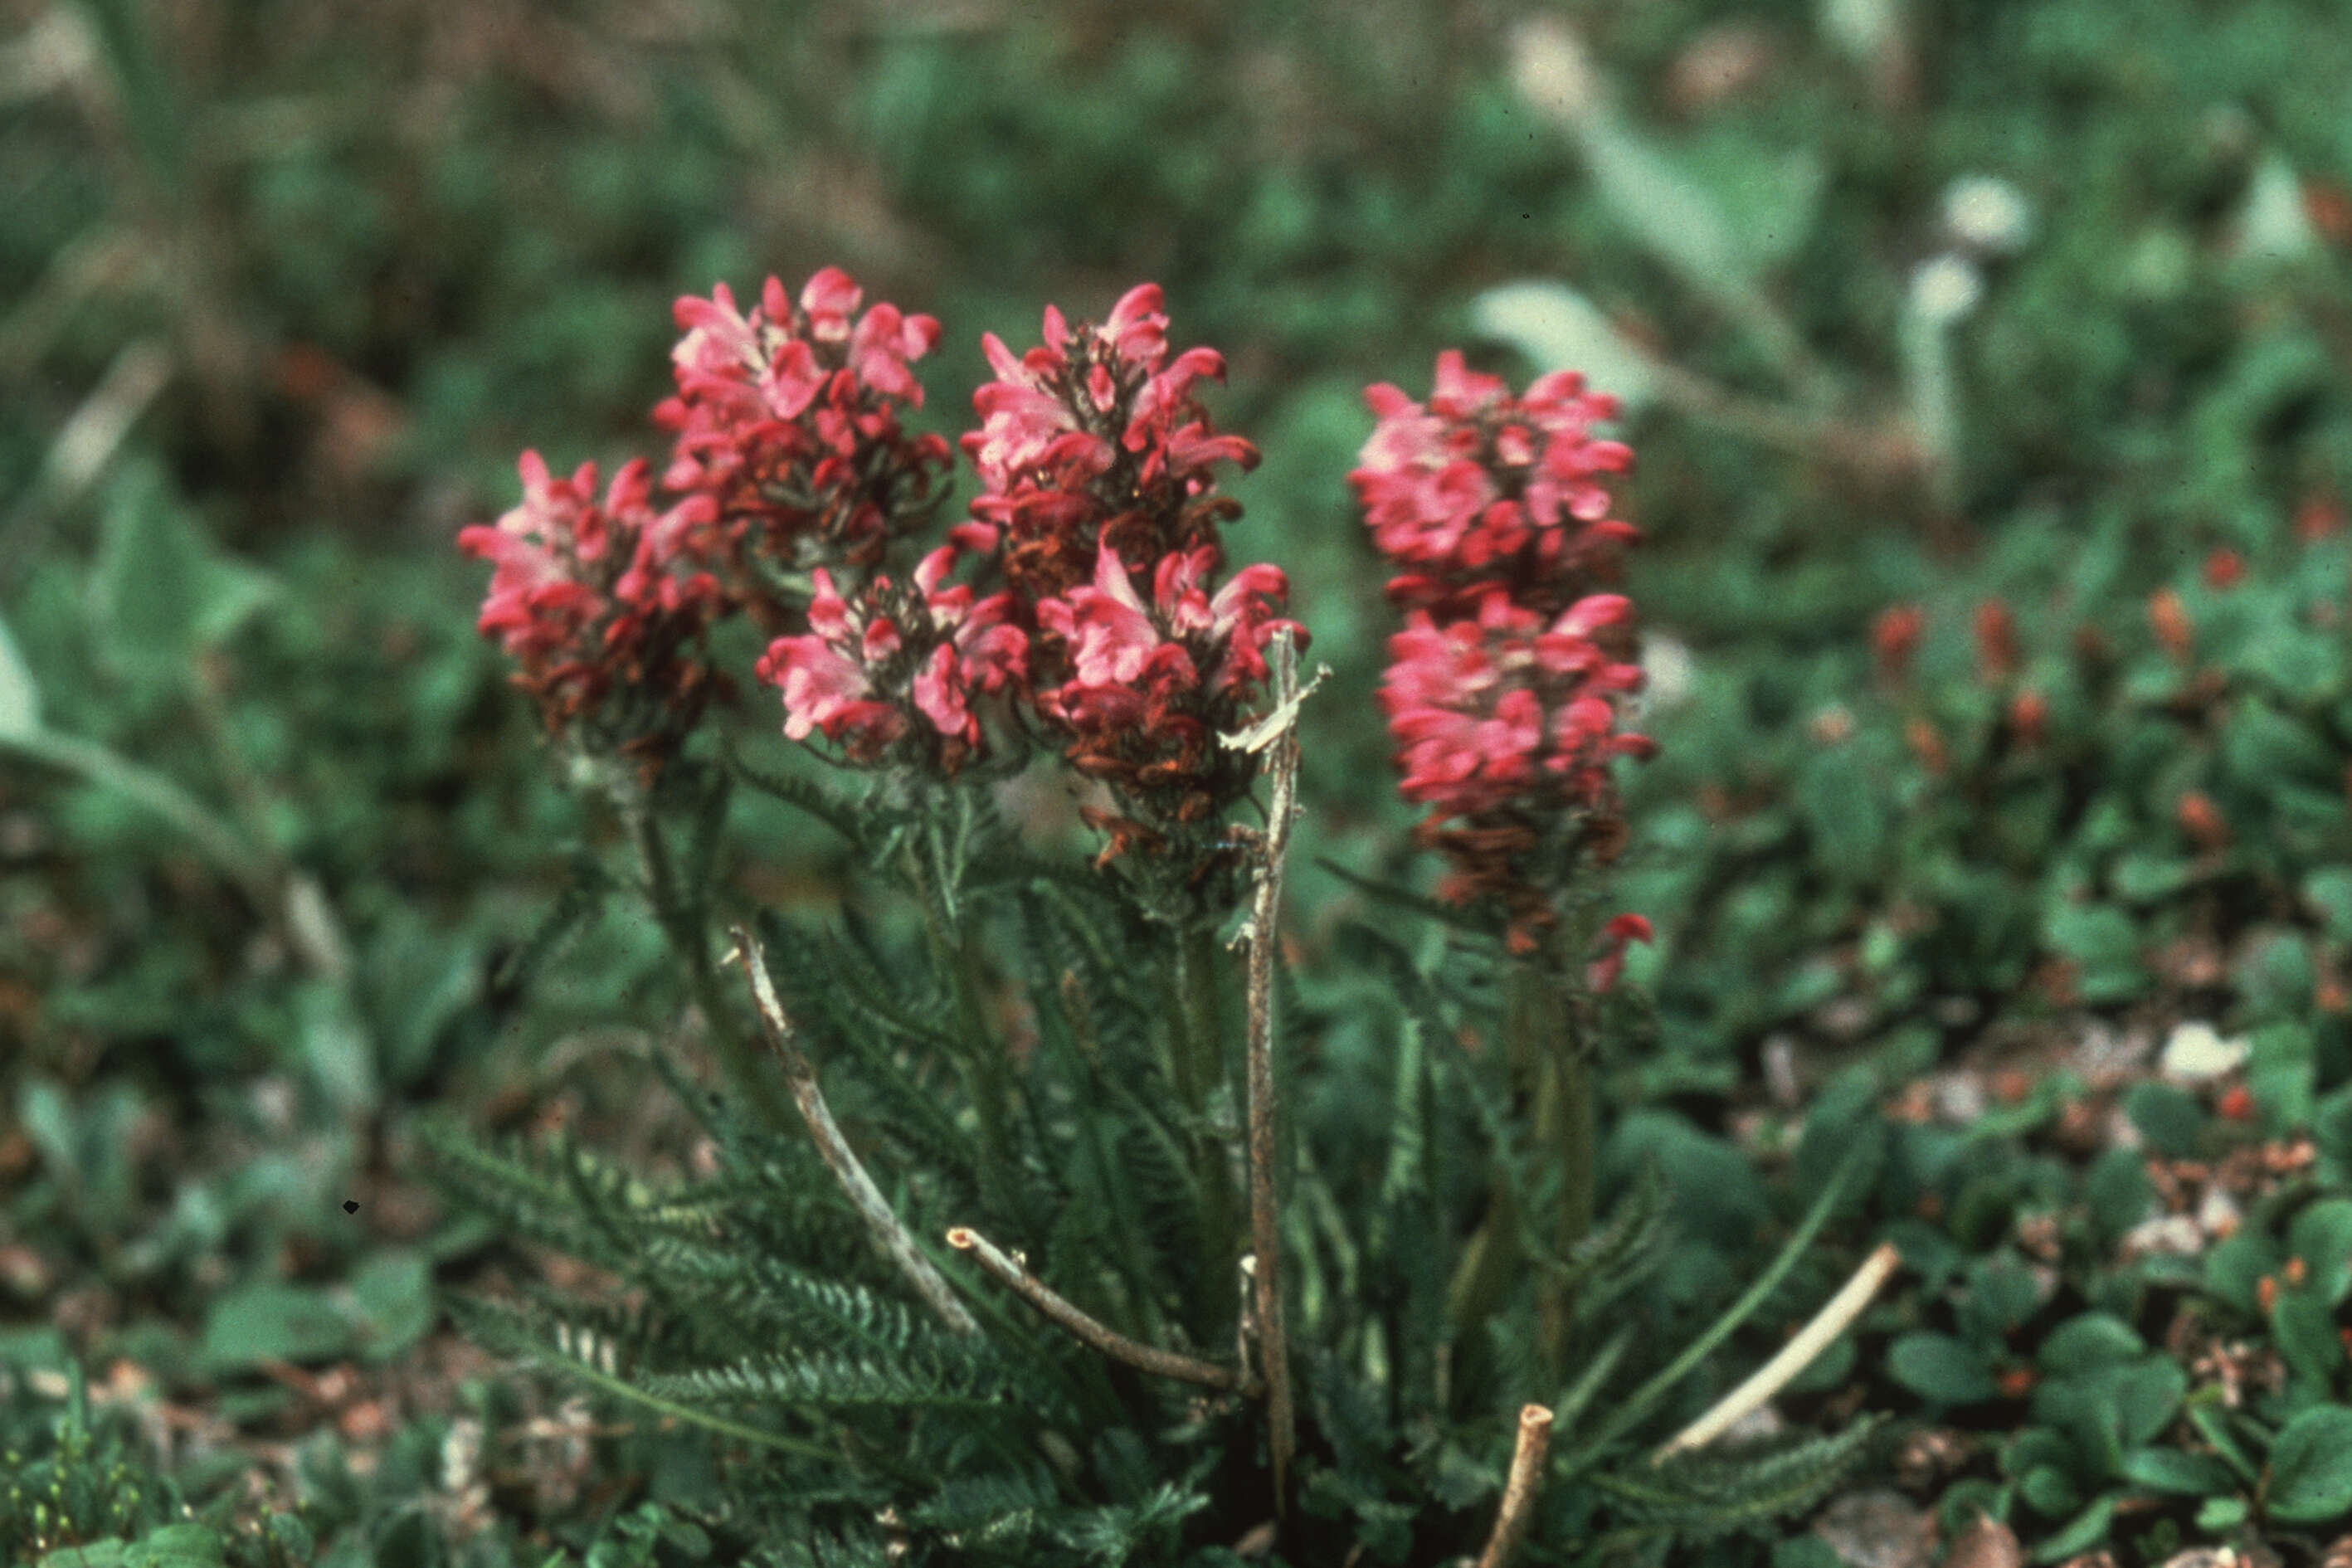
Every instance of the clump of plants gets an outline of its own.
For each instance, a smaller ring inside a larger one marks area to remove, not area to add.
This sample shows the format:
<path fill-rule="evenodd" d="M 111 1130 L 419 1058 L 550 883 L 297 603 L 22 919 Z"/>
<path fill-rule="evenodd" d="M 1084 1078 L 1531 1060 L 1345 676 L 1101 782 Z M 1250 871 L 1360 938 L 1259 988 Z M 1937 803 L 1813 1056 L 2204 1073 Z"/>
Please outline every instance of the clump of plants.
<path fill-rule="evenodd" d="M 606 1270 L 622 1288 L 599 1296 L 470 1301 L 464 1321 L 487 1342 L 561 1367 L 641 1420 L 706 1437 L 717 1466 L 687 1502 L 718 1539 L 788 1561 L 1488 1563 L 1737 1540 L 1819 1500 L 1869 1449 L 1872 1417 L 1731 1444 L 1722 1436 L 1850 1321 L 1895 1260 L 1882 1252 L 1790 1352 L 1717 1405 L 1735 1335 L 1790 1324 L 1828 1289 L 1813 1243 L 1857 1208 L 1853 1161 L 1834 1161 L 1764 1196 L 1714 1270 L 1680 1262 L 1656 1165 L 1601 1177 L 1595 1064 L 1622 1047 L 1623 954 L 1649 928 L 1608 906 L 1607 871 L 1626 835 L 1611 764 L 1650 751 L 1622 706 L 1642 683 L 1609 484 L 1631 453 L 1597 433 L 1615 406 L 1564 372 L 1518 392 L 1446 353 L 1426 402 L 1382 385 L 1353 486 L 1403 617 L 1379 697 L 1425 845 L 1450 868 L 1437 899 L 1357 878 L 1389 919 L 1349 929 L 1346 1016 L 1307 1011 L 1283 955 L 1282 880 L 1297 798 L 1300 626 L 1279 566 L 1230 559 L 1221 473 L 1258 459 L 1201 401 L 1224 367 L 1213 349 L 1176 350 L 1154 285 L 1076 324 L 1049 306 L 1040 343 L 1018 353 L 992 335 L 962 451 L 978 492 L 946 518 L 950 447 L 908 424 L 939 329 L 824 269 L 800 289 L 680 300 L 669 461 L 562 476 L 526 454 L 521 504 L 460 542 L 494 566 L 480 626 L 508 649 L 568 779 L 607 808 L 619 852 L 560 914 L 608 896 L 640 900 L 668 941 L 692 1027 L 656 1064 L 709 1136 L 703 1176 L 659 1186 L 566 1141 L 489 1150 L 452 1131 L 437 1141 L 446 1180 L 524 1235 Z M 735 797 L 772 795 L 841 844 L 851 874 L 834 919 L 793 920 L 751 893 Z M 1090 850 L 1034 819 L 1069 793 Z"/>

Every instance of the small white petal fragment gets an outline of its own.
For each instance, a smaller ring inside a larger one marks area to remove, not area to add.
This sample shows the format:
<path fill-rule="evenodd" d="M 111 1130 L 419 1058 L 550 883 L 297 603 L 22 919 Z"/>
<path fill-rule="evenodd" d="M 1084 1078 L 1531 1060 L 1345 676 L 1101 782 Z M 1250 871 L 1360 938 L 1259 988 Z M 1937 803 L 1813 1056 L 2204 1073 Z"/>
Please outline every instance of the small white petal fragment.
<path fill-rule="evenodd" d="M 1687 702 L 1695 689 L 1695 659 L 1688 646 L 1669 634 L 1652 630 L 1643 635 L 1640 663 L 1645 677 L 1643 688 L 1635 699 L 1636 716 L 1669 711 Z"/>
<path fill-rule="evenodd" d="M 2209 1022 L 2190 1021 L 2179 1024 L 2168 1037 L 2159 1057 L 2158 1068 L 2162 1077 L 2178 1083 L 2203 1083 L 2224 1076 L 2242 1065 L 2249 1051 L 2243 1037 L 2222 1038 Z"/>

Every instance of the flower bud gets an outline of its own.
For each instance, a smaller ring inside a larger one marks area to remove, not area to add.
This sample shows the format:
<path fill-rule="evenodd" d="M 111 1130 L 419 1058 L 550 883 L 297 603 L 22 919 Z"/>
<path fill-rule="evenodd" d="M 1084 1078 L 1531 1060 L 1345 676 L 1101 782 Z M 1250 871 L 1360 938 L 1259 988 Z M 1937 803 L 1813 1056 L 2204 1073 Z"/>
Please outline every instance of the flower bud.
<path fill-rule="evenodd" d="M 2019 661 L 2013 616 L 2005 604 L 1997 598 L 1981 602 L 1975 612 L 1973 624 L 1980 672 L 1987 683 L 2000 685 L 2009 680 L 2015 673 Z"/>
<path fill-rule="evenodd" d="M 2047 702 L 2039 691 L 2030 689 L 2020 691 L 2013 699 L 2009 709 L 2009 720 L 2013 732 L 2021 744 L 2029 747 L 2039 745 L 2043 737 L 2047 715 Z"/>
<path fill-rule="evenodd" d="M 2158 643 L 2176 662 L 2186 663 L 2194 652 L 2194 634 L 2185 606 L 2179 594 L 2170 588 L 2163 588 L 2152 595 L 2148 603 L 2148 616 L 2153 632 Z"/>
<path fill-rule="evenodd" d="M 1872 643 L 1874 654 L 1882 679 L 1898 686 L 1905 680 L 1924 629 L 1924 614 L 1918 605 L 1906 604 L 1889 607 L 1880 613 L 1872 625 Z"/>
<path fill-rule="evenodd" d="M 2209 587 L 2218 591 L 2230 588 L 2244 577 L 2245 568 L 2242 560 L 2236 552 L 2222 546 L 2211 552 L 2207 558 L 2202 568 L 2203 580 Z"/>
<path fill-rule="evenodd" d="M 2201 792 L 2191 791 L 2183 794 L 2177 802 L 2176 816 L 2179 826 L 2200 850 L 2210 852 L 2226 847 L 2231 837 L 2228 824 L 2211 799 Z"/>

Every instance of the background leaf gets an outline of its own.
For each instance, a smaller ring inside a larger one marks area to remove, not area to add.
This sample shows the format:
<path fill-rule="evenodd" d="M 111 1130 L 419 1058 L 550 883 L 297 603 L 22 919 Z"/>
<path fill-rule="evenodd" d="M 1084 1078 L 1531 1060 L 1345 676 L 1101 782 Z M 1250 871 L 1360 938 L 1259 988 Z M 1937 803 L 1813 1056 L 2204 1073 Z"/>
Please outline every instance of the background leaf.
<path fill-rule="evenodd" d="M 2306 1410 L 2290 1421 L 2271 1447 L 2264 1501 L 2269 1516 L 2289 1523 L 2318 1524 L 2352 1511 L 2352 1409 L 2329 1405 Z"/>

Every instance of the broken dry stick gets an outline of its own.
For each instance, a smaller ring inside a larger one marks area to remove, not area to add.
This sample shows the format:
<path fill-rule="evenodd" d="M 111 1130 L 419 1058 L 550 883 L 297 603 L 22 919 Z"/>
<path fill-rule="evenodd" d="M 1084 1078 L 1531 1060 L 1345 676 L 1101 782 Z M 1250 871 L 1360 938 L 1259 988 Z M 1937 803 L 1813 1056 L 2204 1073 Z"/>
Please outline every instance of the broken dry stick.
<path fill-rule="evenodd" d="M 1554 1415 L 1549 1407 L 1529 1403 L 1520 1412 L 1515 1451 L 1497 1518 L 1476 1568 L 1503 1568 L 1515 1552 L 1528 1527 L 1549 1450 Z"/>
<path fill-rule="evenodd" d="M 1276 1519 L 1286 1517 L 1288 1478 L 1296 1440 L 1281 1275 L 1280 1217 L 1274 1184 L 1278 1144 L 1274 1067 L 1274 973 L 1284 867 L 1296 806 L 1299 749 L 1296 725 L 1300 700 L 1293 635 L 1286 628 L 1275 633 L 1270 647 L 1271 689 L 1276 700 L 1276 712 L 1242 738 L 1226 737 L 1227 743 L 1255 749 L 1270 745 L 1270 802 L 1265 833 L 1255 840 L 1259 861 L 1252 913 L 1241 935 L 1247 940 L 1247 1115 L 1252 1228 L 1256 1264 L 1251 1274 L 1260 1346 L 1258 1361 L 1267 1394 L 1271 1468 Z"/>
<path fill-rule="evenodd" d="M 1131 1341 L 1088 1316 L 1033 1275 L 1020 1263 L 970 1227 L 957 1226 L 945 1233 L 950 1247 L 971 1254 L 983 1268 L 1075 1337 L 1110 1357 L 1155 1374 L 1224 1390 L 1246 1392 L 1241 1375 L 1231 1369 Z"/>
<path fill-rule="evenodd" d="M 1864 1262 L 1853 1276 L 1785 1347 L 1717 1405 L 1656 1450 L 1652 1462 L 1658 1463 L 1676 1453 L 1705 1447 L 1771 1398 L 1835 1340 L 1866 1307 L 1901 1261 L 1893 1244 L 1881 1244 Z"/>
<path fill-rule="evenodd" d="M 878 1244 L 931 1308 L 956 1333 L 976 1333 L 978 1326 L 944 1279 L 917 1246 L 841 1133 L 823 1097 L 814 1068 L 798 1047 L 791 1023 L 779 1000 L 761 947 L 745 928 L 737 925 L 731 934 L 749 977 L 765 1038 L 782 1062 L 793 1096 L 820 1152 Z"/>

